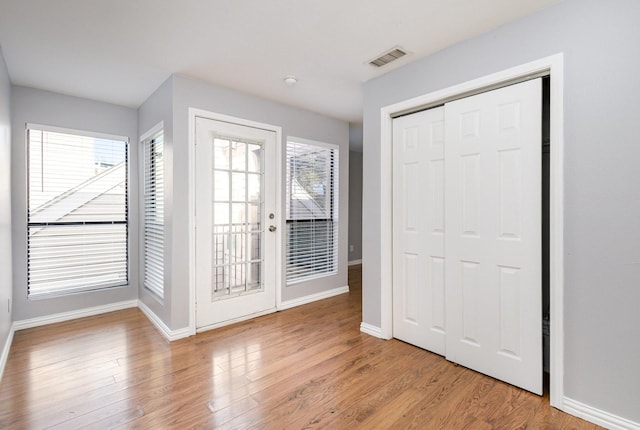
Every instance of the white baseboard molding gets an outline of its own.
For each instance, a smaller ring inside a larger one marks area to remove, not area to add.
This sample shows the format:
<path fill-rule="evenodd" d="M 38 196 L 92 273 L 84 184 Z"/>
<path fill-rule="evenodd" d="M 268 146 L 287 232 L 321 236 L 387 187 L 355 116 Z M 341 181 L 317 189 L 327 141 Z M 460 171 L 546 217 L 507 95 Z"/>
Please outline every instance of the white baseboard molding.
<path fill-rule="evenodd" d="M 640 430 L 640 423 L 631 421 L 626 419 L 598 409 L 566 397 L 563 398 L 563 406 L 562 410 L 567 413 L 612 430 Z"/>
<path fill-rule="evenodd" d="M 3 374 L 7 361 L 15 331 L 15 323 L 12 323 L 4 345 L 2 351 L 0 358 L 0 382 L 1 382 Z"/>
<path fill-rule="evenodd" d="M 348 262 L 348 266 L 350 266 L 362 264 L 362 260 L 360 259 L 356 260 L 353 260 Z"/>
<path fill-rule="evenodd" d="M 81 318 L 116 311 L 130 308 L 134 308 L 138 306 L 138 299 L 120 302 L 72 311 L 55 314 L 18 321 L 14 322 L 15 331 L 41 326 Z"/>
<path fill-rule="evenodd" d="M 325 291 L 294 299 L 283 301 L 278 308 L 278 310 L 283 310 L 299 306 L 335 296 L 349 292 L 349 286 L 345 286 Z"/>
<path fill-rule="evenodd" d="M 270 308 L 270 309 L 263 311 L 251 314 L 228 320 L 218 323 L 202 327 L 198 327 L 196 331 L 199 333 L 226 326 L 240 322 L 253 319 L 262 316 L 270 314 L 276 312 L 277 308 Z"/>
<path fill-rule="evenodd" d="M 361 321 L 360 330 L 362 332 L 378 338 L 384 339 L 381 328 Z"/>
<path fill-rule="evenodd" d="M 147 305 L 140 300 L 138 303 L 138 306 L 141 311 L 158 330 L 169 342 L 195 335 L 195 330 L 189 327 L 182 328 L 177 330 L 171 330 Z"/>

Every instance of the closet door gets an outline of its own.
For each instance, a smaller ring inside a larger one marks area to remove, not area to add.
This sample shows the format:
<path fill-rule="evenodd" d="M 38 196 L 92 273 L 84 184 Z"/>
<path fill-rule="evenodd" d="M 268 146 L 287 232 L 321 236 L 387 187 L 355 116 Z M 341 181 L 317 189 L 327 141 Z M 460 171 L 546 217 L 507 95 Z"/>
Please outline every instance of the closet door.
<path fill-rule="evenodd" d="M 446 237 L 445 241 L 447 325 L 446 356 L 449 360 L 538 394 L 542 394 L 541 274 L 541 79 L 536 79 L 452 102 L 445 105 Z"/>
<path fill-rule="evenodd" d="M 444 202 L 444 108 L 440 107 L 395 119 L 393 123 L 393 157 L 394 161 L 393 176 L 393 227 L 393 329 L 394 337 L 428 350 L 445 355 L 445 327 Z"/>

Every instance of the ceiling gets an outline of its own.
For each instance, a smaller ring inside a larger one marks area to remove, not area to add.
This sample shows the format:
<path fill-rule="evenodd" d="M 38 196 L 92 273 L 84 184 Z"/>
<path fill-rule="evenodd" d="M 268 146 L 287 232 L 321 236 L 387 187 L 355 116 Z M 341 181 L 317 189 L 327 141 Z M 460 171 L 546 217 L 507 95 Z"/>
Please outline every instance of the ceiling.
<path fill-rule="evenodd" d="M 398 67 L 545 7 L 558 0 L 279 0 L 0 0 L 0 41 L 12 83 L 137 108 L 173 73 L 199 79 L 351 122 L 360 122 L 362 114 L 362 83 Z M 408 50 L 410 54 L 380 69 L 369 66 L 369 61 L 396 45 Z M 283 77 L 294 74 L 299 82 L 291 87 L 284 85 Z"/>

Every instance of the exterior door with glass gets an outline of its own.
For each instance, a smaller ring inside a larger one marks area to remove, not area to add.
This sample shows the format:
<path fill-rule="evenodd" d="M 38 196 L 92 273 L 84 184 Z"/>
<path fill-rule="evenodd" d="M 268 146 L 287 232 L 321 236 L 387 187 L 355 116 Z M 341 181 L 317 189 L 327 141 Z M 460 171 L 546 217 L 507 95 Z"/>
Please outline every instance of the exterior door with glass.
<path fill-rule="evenodd" d="M 195 157 L 196 179 L 195 183 L 196 243 L 196 324 L 198 329 L 212 328 L 274 311 L 276 306 L 276 270 L 277 264 L 275 226 L 276 202 L 276 135 L 274 131 L 205 118 L 197 117 L 195 127 L 196 140 Z"/>

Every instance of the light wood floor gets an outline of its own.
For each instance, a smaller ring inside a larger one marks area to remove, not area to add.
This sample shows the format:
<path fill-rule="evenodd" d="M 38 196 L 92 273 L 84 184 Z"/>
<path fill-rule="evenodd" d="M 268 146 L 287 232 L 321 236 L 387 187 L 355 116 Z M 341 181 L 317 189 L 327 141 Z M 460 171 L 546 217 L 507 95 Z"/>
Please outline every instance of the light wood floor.
<path fill-rule="evenodd" d="M 440 429 L 545 429 L 592 429 L 598 427 L 551 408 L 547 397 L 539 397 L 451 363 L 438 356 L 395 340 L 385 341 L 360 333 L 361 309 L 361 267 L 357 265 L 349 271 L 351 293 L 204 333 L 168 344 L 137 308 L 16 332 L 0 389 L 0 427 L 13 429 L 40 428 L 70 429 L 141 428 L 299 429 L 318 428 L 343 429 Z"/>

